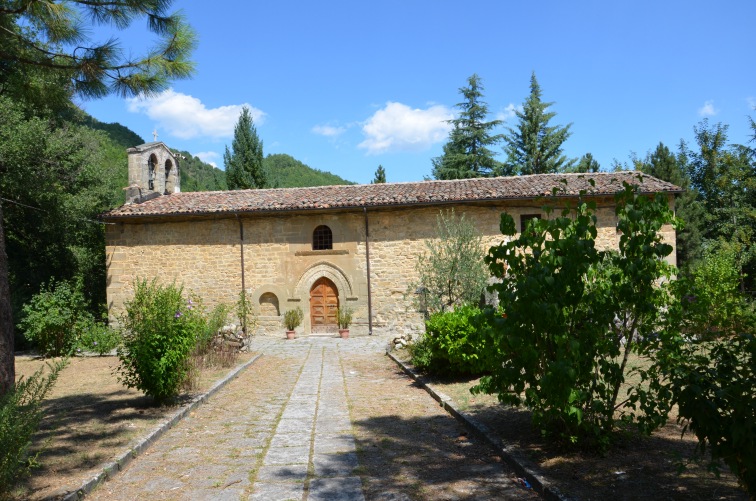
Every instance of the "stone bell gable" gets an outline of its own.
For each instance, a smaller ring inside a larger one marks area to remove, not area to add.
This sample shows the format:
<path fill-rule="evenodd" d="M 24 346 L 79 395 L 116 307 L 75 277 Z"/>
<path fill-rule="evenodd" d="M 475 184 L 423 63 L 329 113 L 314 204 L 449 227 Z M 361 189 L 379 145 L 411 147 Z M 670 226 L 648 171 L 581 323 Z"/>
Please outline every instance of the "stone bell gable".
<path fill-rule="evenodd" d="M 639 185 L 641 194 L 665 193 L 672 208 L 678 187 L 636 171 L 586 174 L 557 174 L 424 182 L 178 193 L 124 205 L 103 215 L 106 225 L 107 293 L 110 318 L 116 322 L 126 302 L 133 298 L 133 282 L 138 279 L 156 279 L 164 283 L 174 282 L 202 298 L 204 305 L 235 304 L 243 289 L 254 305 L 258 334 L 283 335 L 282 315 L 288 310 L 302 308 L 305 318 L 297 334 L 336 333 L 336 309 L 345 307 L 354 311 L 352 333 L 358 335 L 386 331 L 399 334 L 423 329 L 424 319 L 414 299 L 418 256 L 427 251 L 426 243 L 436 238 L 439 212 L 452 209 L 473 223 L 483 238 L 481 254 L 504 239 L 499 226 L 502 211 L 512 215 L 520 232 L 531 218 L 548 217 L 543 205 L 574 204 L 581 195 L 597 203 L 597 247 L 616 249 L 620 236 L 616 228 L 614 194 L 623 189 L 623 182 Z M 659 231 L 667 242 L 675 246 L 675 230 L 668 224 Z M 157 150 L 145 150 L 139 168 L 153 153 Z"/>
<path fill-rule="evenodd" d="M 126 203 L 140 203 L 161 196 L 180 192 L 180 180 L 178 159 L 163 142 L 151 142 L 127 149 L 128 161 L 128 181 L 129 185 L 126 189 Z"/>

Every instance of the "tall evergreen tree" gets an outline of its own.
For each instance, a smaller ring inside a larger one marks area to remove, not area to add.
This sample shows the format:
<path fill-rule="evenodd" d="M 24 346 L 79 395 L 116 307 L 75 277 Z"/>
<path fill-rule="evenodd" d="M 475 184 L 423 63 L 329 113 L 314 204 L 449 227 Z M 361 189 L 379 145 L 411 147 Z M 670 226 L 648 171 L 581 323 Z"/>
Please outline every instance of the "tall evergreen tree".
<path fill-rule="evenodd" d="M 744 146 L 727 144 L 727 136 L 728 126 L 720 123 L 712 126 L 706 119 L 693 128 L 697 147 L 694 151 L 685 148 L 684 154 L 688 160 L 688 169 L 692 186 L 699 192 L 701 202 L 705 209 L 706 218 L 703 228 L 704 238 L 730 249 L 736 254 L 741 276 L 741 288 L 750 290 L 756 283 L 753 276 L 756 271 L 756 247 L 752 244 L 756 236 L 756 163 L 750 149 Z"/>
<path fill-rule="evenodd" d="M 227 185 L 230 190 L 260 188 L 266 187 L 266 176 L 263 164 L 263 144 L 257 134 L 249 108 L 244 106 L 234 131 L 234 138 L 232 142 L 232 154 L 226 145 L 224 157 Z"/>
<path fill-rule="evenodd" d="M 133 96 L 143 93 L 152 93 L 165 89 L 170 81 L 191 76 L 194 66 L 189 58 L 196 42 L 194 33 L 180 15 L 167 13 L 173 0 L 112 0 L 108 1 L 68 0 L 63 2 L 0 1 L 0 86 L 4 95 L 23 104 L 30 114 L 48 113 L 52 110 L 75 110 L 69 99 L 71 95 L 94 98 L 112 93 L 122 96 Z M 8 269 L 3 220 L 0 216 L 0 394 L 4 393 L 14 384 L 15 376 L 13 353 L 14 338 L 8 280 Z M 98 25 L 107 25 L 119 30 L 126 28 L 136 19 L 147 19 L 148 30 L 159 37 L 159 43 L 142 56 L 127 54 L 114 37 L 103 44 L 94 43 L 85 20 Z M 0 178 L 6 174 L 0 166 Z"/>
<path fill-rule="evenodd" d="M 385 170 L 382 165 L 379 165 L 375 173 L 374 178 L 371 184 L 377 184 L 386 183 L 386 175 Z"/>
<path fill-rule="evenodd" d="M 691 186 L 690 178 L 688 174 L 685 155 L 675 156 L 661 141 L 654 151 L 648 154 L 643 161 L 634 161 L 635 167 L 645 173 L 676 185 L 685 190 L 675 199 L 675 214 L 684 221 L 684 228 L 677 231 L 676 243 L 677 259 L 678 266 L 683 267 L 690 264 L 700 257 L 702 240 L 702 228 L 705 215 L 703 205 L 697 200 L 698 194 Z"/>
<path fill-rule="evenodd" d="M 578 173 L 592 173 L 600 171 L 600 165 L 590 152 L 588 152 L 579 159 L 579 161 L 572 166 L 564 169 L 565 172 Z"/>
<path fill-rule="evenodd" d="M 496 175 L 500 172 L 501 164 L 494 157 L 494 153 L 488 148 L 502 141 L 502 136 L 498 134 L 493 134 L 493 129 L 501 124 L 500 120 L 485 121 L 488 114 L 488 104 L 482 100 L 484 87 L 481 79 L 476 73 L 468 78 L 468 86 L 459 89 L 460 94 L 464 96 L 464 101 L 455 105 L 460 109 L 459 117 L 448 121 L 453 126 L 443 150 L 443 155 L 432 160 L 433 166 L 432 176 L 436 179 L 456 179 L 482 177 Z"/>
<path fill-rule="evenodd" d="M 575 159 L 569 160 L 563 153 L 562 145 L 571 135 L 570 130 L 571 124 L 564 126 L 550 126 L 549 122 L 557 113 L 547 111 L 554 102 L 543 102 L 541 98 L 541 90 L 534 72 L 531 77 L 530 94 L 524 103 L 522 111 L 516 110 L 519 122 L 516 128 L 509 128 L 509 133 L 503 137 L 506 143 L 505 150 L 507 154 L 507 170 L 513 171 L 520 174 L 536 174 L 562 172 L 572 168 Z"/>

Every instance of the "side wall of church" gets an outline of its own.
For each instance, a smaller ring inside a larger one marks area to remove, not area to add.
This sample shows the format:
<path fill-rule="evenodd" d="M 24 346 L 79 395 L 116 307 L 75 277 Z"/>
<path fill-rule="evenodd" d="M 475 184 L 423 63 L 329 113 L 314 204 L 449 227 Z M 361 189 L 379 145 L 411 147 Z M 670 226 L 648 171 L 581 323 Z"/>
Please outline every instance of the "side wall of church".
<path fill-rule="evenodd" d="M 250 296 L 257 313 L 256 333 L 267 335 L 283 335 L 282 316 L 286 310 L 301 307 L 305 319 L 298 332 L 305 335 L 311 332 L 310 307 L 310 288 L 320 277 L 327 277 L 336 286 L 340 305 L 348 305 L 354 312 L 353 334 L 366 334 L 368 330 L 368 290 L 365 236 L 365 215 L 362 211 L 335 212 L 242 217 L 244 237 L 244 288 Z M 197 295 L 209 309 L 218 303 L 235 304 L 242 289 L 240 223 L 234 218 L 173 222 L 118 223 L 107 227 L 108 305 L 111 319 L 117 321 L 125 302 L 133 296 L 133 284 L 136 279 L 157 279 L 161 282 L 182 284 L 186 291 Z M 368 211 L 371 303 L 373 314 L 373 331 L 409 332 L 422 329 L 422 315 L 413 307 L 411 286 L 417 281 L 416 263 L 418 255 L 425 251 L 427 241 L 436 237 L 437 216 L 444 206 Z M 455 207 L 455 212 L 473 221 L 484 237 L 484 248 L 500 243 L 503 237 L 499 231 L 500 213 L 507 210 L 514 218 L 519 231 L 521 215 L 543 214 L 539 202 Z M 616 219 L 609 199 L 599 201 L 598 220 L 598 245 L 602 248 L 617 248 L 619 236 L 615 229 Z M 312 250 L 313 229 L 326 224 L 333 232 L 332 250 Z M 674 244 L 674 230 L 666 227 L 662 233 L 667 241 Z"/>

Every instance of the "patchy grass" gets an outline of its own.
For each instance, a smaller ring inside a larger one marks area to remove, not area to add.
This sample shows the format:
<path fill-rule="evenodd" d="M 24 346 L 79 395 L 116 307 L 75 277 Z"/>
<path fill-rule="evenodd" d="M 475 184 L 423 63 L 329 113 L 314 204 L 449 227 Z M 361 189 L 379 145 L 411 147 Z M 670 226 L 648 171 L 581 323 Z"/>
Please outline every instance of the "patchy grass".
<path fill-rule="evenodd" d="M 472 395 L 468 390 L 479 382 L 478 378 L 431 378 L 431 383 L 436 390 L 451 397 L 458 409 L 489 427 L 504 443 L 515 447 L 523 455 L 539 467 L 545 476 L 554 482 L 564 493 L 584 501 L 611 499 L 615 501 L 643 499 L 698 500 L 748 500 L 747 494 L 738 487 L 737 478 L 725 469 L 718 477 L 708 471 L 705 463 L 693 461 L 696 438 L 690 434 L 681 437 L 682 429 L 675 421 L 677 416 L 674 410 L 667 425 L 648 437 L 639 435 L 634 428 L 622 428 L 615 434 L 613 447 L 605 455 L 558 447 L 544 439 L 531 425 L 531 415 L 527 410 L 501 405 L 494 395 Z M 404 350 L 396 352 L 403 361 L 409 360 L 409 354 Z M 631 360 L 631 364 L 643 364 L 641 360 Z"/>
<path fill-rule="evenodd" d="M 118 357 L 79 357 L 71 359 L 69 366 L 63 370 L 50 395 L 44 402 L 45 417 L 35 438 L 32 452 L 42 451 L 38 459 L 41 466 L 19 485 L 15 492 L 16 498 L 35 500 L 56 496 L 68 489 L 75 489 L 98 472 L 102 465 L 129 449 L 167 417 L 198 394 L 205 391 L 229 372 L 228 368 L 203 368 L 198 376 L 195 392 L 182 394 L 175 405 L 163 407 L 153 407 L 151 399 L 134 389 L 125 388 L 117 381 L 114 371 L 119 365 Z M 46 363 L 40 357 L 16 356 L 16 377 L 31 375 Z M 238 363 L 249 360 L 254 354 L 241 354 Z"/>

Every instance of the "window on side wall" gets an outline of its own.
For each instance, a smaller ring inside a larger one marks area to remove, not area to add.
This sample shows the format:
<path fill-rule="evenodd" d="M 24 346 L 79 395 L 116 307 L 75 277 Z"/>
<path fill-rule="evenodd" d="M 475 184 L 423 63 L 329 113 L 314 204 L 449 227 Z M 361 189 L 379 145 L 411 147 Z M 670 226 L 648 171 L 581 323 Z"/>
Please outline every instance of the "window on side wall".
<path fill-rule="evenodd" d="M 541 215 L 539 214 L 522 214 L 520 217 L 520 231 L 521 233 L 525 231 L 527 227 L 529 222 L 534 219 L 541 219 Z"/>

